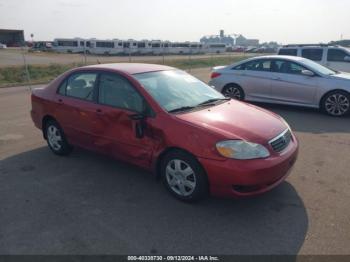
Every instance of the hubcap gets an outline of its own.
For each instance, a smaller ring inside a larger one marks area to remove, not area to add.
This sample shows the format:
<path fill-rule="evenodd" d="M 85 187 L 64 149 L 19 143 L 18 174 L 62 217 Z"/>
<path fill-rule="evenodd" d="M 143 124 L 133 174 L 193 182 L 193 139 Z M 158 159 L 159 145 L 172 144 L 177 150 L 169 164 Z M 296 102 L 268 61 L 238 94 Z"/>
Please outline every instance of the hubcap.
<path fill-rule="evenodd" d="M 59 130 L 54 126 L 52 125 L 48 127 L 47 132 L 47 138 L 49 143 L 52 148 L 56 151 L 60 150 L 62 146 L 62 138 Z"/>
<path fill-rule="evenodd" d="M 332 95 L 327 98 L 325 104 L 325 108 L 328 113 L 332 115 L 339 116 L 344 114 L 349 110 L 350 104 L 349 99 L 345 96 L 342 94 L 337 93 Z"/>
<path fill-rule="evenodd" d="M 190 166 L 185 162 L 181 160 L 177 159 L 174 159 L 169 162 L 166 167 L 166 179 L 168 184 L 173 191 L 177 194 L 181 196 L 188 196 L 192 194 L 196 186 L 196 178 L 194 172 Z"/>
<path fill-rule="evenodd" d="M 235 99 L 240 100 L 242 99 L 242 95 L 240 89 L 236 87 L 229 87 L 225 89 L 224 94 L 225 96 L 230 97 Z"/>

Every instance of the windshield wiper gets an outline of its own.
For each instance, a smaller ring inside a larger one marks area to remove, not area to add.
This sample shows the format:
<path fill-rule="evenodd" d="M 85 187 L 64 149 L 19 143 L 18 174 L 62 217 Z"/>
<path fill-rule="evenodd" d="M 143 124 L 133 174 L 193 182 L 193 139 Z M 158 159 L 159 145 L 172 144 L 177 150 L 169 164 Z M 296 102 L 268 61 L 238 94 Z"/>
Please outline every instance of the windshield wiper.
<path fill-rule="evenodd" d="M 210 99 L 199 104 L 195 106 L 185 106 L 173 109 L 167 112 L 172 113 L 180 112 L 185 111 L 186 111 L 194 109 L 198 107 L 210 105 L 215 105 L 215 102 L 222 101 L 228 101 L 232 99 L 230 98 L 217 98 L 213 99 Z"/>
<path fill-rule="evenodd" d="M 178 112 L 187 111 L 195 108 L 195 106 L 185 106 L 177 108 L 176 108 L 169 111 L 167 112 L 171 113 L 175 113 Z"/>
<path fill-rule="evenodd" d="M 197 106 L 205 105 L 209 104 L 213 104 L 214 102 L 221 101 L 228 101 L 232 99 L 230 98 L 213 98 L 215 99 L 210 99 L 199 104 Z"/>

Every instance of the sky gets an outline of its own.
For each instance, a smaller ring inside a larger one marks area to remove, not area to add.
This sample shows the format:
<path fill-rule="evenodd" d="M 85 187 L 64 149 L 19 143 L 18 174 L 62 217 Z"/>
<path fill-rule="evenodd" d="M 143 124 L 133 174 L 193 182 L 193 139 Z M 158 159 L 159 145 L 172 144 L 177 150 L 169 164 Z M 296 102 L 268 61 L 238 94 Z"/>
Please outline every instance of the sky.
<path fill-rule="evenodd" d="M 226 34 L 241 34 L 248 38 L 258 38 L 261 42 L 276 41 L 283 44 L 298 43 L 317 43 L 340 39 L 342 34 L 343 39 L 350 39 L 350 0 L 219 0 L 92 0 L 0 0 L 0 29 L 24 29 L 26 40 L 30 40 L 30 34 L 34 33 L 34 40 L 52 40 L 56 38 L 69 38 L 74 37 L 112 39 L 155 39 L 175 41 L 198 41 L 202 36 L 218 34 L 220 29 L 224 29 Z"/>

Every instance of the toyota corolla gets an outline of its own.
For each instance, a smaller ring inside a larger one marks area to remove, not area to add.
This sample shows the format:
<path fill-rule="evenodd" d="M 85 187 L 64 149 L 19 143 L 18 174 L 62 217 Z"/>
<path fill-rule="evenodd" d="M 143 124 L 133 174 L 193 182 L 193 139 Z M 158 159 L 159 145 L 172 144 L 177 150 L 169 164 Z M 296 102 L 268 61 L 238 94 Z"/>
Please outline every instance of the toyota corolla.
<path fill-rule="evenodd" d="M 163 180 L 166 187 L 175 197 L 185 201 L 196 200 L 208 195 L 239 197 L 256 195 L 269 191 L 285 180 L 297 158 L 298 141 L 287 123 L 278 115 L 252 105 L 225 97 L 201 81 L 182 71 L 167 66 L 144 64 L 105 64 L 77 68 L 64 73 L 44 88 L 33 90 L 31 116 L 36 126 L 41 129 L 50 149 L 57 155 L 68 155 L 75 146 L 99 152 L 153 171 L 154 175 Z"/>

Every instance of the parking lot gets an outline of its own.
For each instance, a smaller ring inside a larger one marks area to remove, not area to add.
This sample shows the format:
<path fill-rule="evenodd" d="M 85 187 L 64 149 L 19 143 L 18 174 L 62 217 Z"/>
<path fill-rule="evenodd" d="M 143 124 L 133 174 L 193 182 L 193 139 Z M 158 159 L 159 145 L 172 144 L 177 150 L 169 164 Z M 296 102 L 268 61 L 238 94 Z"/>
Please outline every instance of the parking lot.
<path fill-rule="evenodd" d="M 34 127 L 29 115 L 30 105 L 30 93 L 26 87 L 0 88 L 0 254 L 200 254 L 348 254 L 350 249 L 350 161 L 350 118 L 333 118 L 322 114 L 315 110 L 283 106 L 259 105 L 283 116 L 295 132 L 300 142 L 300 152 L 298 160 L 290 176 L 281 186 L 262 196 L 249 199 L 227 199 L 209 198 L 196 204 L 186 204 L 174 199 L 152 175 L 138 168 L 89 152 L 77 149 L 68 157 L 57 157 L 50 152 L 39 130 Z M 209 69 L 195 69 L 190 72 L 203 80 L 208 81 Z"/>

